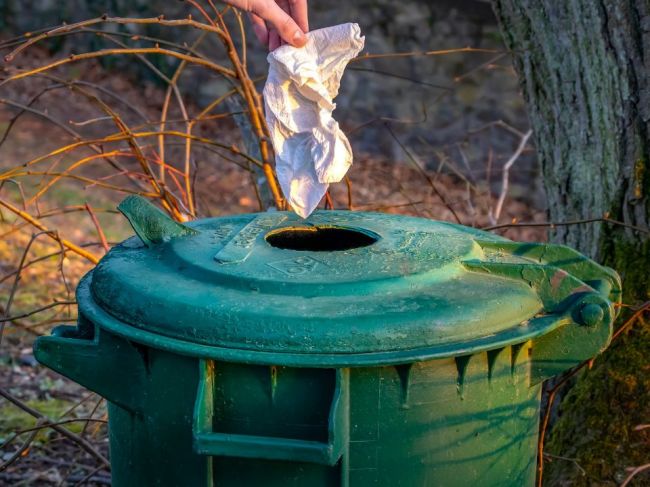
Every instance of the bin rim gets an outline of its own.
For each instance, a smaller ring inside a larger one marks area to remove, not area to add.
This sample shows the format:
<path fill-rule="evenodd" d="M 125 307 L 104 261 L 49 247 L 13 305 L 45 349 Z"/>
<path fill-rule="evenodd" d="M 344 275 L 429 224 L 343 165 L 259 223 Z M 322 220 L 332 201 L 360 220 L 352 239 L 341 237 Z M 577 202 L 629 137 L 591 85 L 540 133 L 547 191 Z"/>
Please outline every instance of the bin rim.
<path fill-rule="evenodd" d="M 396 365 L 470 355 L 520 344 L 548 334 L 561 327 L 573 323 L 571 308 L 562 313 L 541 314 L 515 327 L 512 327 L 493 335 L 465 342 L 457 342 L 409 349 L 387 350 L 374 352 L 328 353 L 310 353 L 280 352 L 224 347 L 199 343 L 159 334 L 136 327 L 119 320 L 111 315 L 94 301 L 90 288 L 92 280 L 92 270 L 81 281 L 77 289 L 79 312 L 86 320 L 104 330 L 139 344 L 156 349 L 187 356 L 238 363 L 319 368 L 337 368 Z"/>

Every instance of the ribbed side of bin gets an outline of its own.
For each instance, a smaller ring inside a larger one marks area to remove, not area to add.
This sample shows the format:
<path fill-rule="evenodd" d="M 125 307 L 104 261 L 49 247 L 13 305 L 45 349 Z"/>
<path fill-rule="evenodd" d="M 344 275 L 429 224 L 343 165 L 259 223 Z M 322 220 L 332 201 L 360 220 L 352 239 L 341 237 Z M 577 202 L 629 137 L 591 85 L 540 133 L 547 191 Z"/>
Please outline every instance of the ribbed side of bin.
<path fill-rule="evenodd" d="M 116 486 L 299 486 L 408 486 L 423 485 L 468 486 L 530 486 L 534 480 L 539 408 L 540 385 L 530 386 L 530 343 L 454 359 L 444 359 L 394 366 L 344 369 L 318 369 L 239 364 L 194 359 L 152 349 L 142 354 L 134 372 L 145 369 L 136 394 L 125 404 L 109 403 L 111 457 L 113 481 Z M 348 375 L 349 404 L 340 434 L 349 438 L 331 465 L 316 453 L 305 460 L 305 451 L 282 450 L 293 441 L 313 442 L 315 446 L 328 444 L 331 409 L 336 390 L 336 375 L 342 370 Z M 209 431 L 197 431 L 198 415 L 211 415 Z M 197 388 L 212 396 L 207 402 L 204 397 L 197 402 Z M 214 379 L 205 381 L 200 368 L 209 369 Z M 220 442 L 210 442 L 209 434 L 218 434 Z M 120 374 L 115 380 L 129 380 L 129 374 Z M 125 341 L 119 347 L 137 347 Z M 240 451 L 242 437 L 247 451 Z"/>

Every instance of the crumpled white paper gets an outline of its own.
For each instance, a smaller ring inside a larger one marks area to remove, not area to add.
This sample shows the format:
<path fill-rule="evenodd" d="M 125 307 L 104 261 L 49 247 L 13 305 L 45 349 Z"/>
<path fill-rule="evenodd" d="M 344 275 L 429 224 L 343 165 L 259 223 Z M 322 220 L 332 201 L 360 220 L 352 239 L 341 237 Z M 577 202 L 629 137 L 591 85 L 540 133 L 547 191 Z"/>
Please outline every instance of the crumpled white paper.
<path fill-rule="evenodd" d="M 283 192 L 294 211 L 303 218 L 310 215 L 324 195 L 330 183 L 339 182 L 345 175 L 352 163 L 353 157 L 349 142 L 332 115 L 336 105 L 332 102 L 338 93 L 343 72 L 349 61 L 363 49 L 364 41 L 357 23 L 348 23 L 309 32 L 307 44 L 300 49 L 285 45 L 268 54 L 269 72 L 264 89 L 264 95 L 266 118 L 276 156 L 276 173 Z"/>

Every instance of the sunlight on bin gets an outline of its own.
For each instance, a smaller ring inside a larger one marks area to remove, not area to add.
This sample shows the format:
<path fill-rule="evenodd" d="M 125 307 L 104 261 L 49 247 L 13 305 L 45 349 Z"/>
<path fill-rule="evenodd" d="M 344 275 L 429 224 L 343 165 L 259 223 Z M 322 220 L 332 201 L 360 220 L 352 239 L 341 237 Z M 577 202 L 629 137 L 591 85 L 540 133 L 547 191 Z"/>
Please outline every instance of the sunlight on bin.
<path fill-rule="evenodd" d="M 114 486 L 472 486 L 528 486 L 534 483 L 541 382 L 601 352 L 610 340 L 616 303 L 620 301 L 619 275 L 562 245 L 518 243 L 471 228 L 423 219 L 378 213 L 320 211 L 305 220 L 286 212 L 218 217 L 180 225 L 145 200 L 132 195 L 119 206 L 138 234 L 112 249 L 78 286 L 79 320 L 77 326 L 63 326 L 35 343 L 35 356 L 42 363 L 105 397 L 109 402 L 109 432 Z"/>

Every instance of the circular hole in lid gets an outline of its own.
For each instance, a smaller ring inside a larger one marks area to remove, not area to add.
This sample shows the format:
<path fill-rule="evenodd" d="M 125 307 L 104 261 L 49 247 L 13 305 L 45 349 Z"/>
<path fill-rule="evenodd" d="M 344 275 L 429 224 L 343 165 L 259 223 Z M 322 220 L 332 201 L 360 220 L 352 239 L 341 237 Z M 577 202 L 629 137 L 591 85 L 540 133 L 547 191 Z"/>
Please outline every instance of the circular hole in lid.
<path fill-rule="evenodd" d="M 273 231 L 266 235 L 266 240 L 271 246 L 282 249 L 302 251 L 340 251 L 347 250 L 369 246 L 377 241 L 378 237 L 364 232 L 352 229 L 336 227 L 294 227 L 281 229 Z"/>

